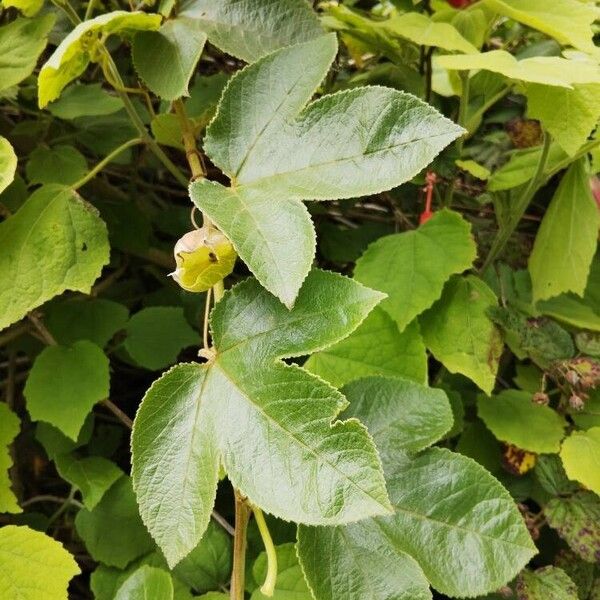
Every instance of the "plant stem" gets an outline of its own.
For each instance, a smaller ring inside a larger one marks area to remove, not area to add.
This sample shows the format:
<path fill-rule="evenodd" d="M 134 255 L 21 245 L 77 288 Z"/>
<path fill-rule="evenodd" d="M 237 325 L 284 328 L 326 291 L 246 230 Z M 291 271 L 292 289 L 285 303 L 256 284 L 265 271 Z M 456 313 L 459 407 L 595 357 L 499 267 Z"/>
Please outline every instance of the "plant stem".
<path fill-rule="evenodd" d="M 203 178 L 205 175 L 198 150 L 196 144 L 196 140 L 194 130 L 185 110 L 182 100 L 180 98 L 174 101 L 173 105 L 180 124 L 185 152 L 192 174 L 192 181 Z"/>
<path fill-rule="evenodd" d="M 278 573 L 277 556 L 275 547 L 263 514 L 260 508 L 252 506 L 252 510 L 254 514 L 256 521 L 265 549 L 267 557 L 267 571 L 265 579 L 260 591 L 266 596 L 271 597 L 274 593 Z"/>
<path fill-rule="evenodd" d="M 236 489 L 235 491 L 235 529 L 233 555 L 233 568 L 230 591 L 230 600 L 244 600 L 245 580 L 245 570 L 246 538 L 247 528 L 251 511 L 246 501 Z"/>
<path fill-rule="evenodd" d="M 77 190 L 91 180 L 96 175 L 118 155 L 130 147 L 140 144 L 145 141 L 141 138 L 134 138 L 124 143 L 112 151 L 82 178 L 71 186 L 72 190 Z"/>
<path fill-rule="evenodd" d="M 499 229 L 484 263 L 481 269 L 482 272 L 494 261 L 503 250 L 506 244 L 514 232 L 522 218 L 533 197 L 545 180 L 544 173 L 552 140 L 549 132 L 544 132 L 544 137 L 542 149 L 534 175 L 515 203 L 512 205 L 510 215 L 507 220 Z"/>
<path fill-rule="evenodd" d="M 559 172 L 568 167 L 574 162 L 590 152 L 600 145 L 600 138 L 591 141 L 583 146 L 572 156 L 568 157 L 559 163 L 549 171 L 545 173 L 543 181 L 546 182 Z"/>
<path fill-rule="evenodd" d="M 122 424 L 123 423 L 130 431 L 133 427 L 133 421 L 116 405 L 109 399 L 102 400 L 102 404 L 116 416 Z"/>

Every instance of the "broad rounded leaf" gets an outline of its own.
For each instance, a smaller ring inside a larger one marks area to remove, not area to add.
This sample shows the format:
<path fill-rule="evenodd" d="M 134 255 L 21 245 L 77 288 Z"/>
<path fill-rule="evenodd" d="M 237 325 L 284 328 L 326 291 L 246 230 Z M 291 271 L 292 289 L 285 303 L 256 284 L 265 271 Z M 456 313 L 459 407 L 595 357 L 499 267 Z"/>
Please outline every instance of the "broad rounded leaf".
<path fill-rule="evenodd" d="M 19 83 L 31 74 L 35 68 L 39 57 L 46 47 L 47 37 L 55 22 L 55 15 L 47 14 L 42 16 L 31 19 L 18 18 L 0 28 L 0 55 L 2 59 L 0 66 L 0 91 L 6 89 Z"/>
<path fill-rule="evenodd" d="M 544 514 L 549 525 L 556 530 L 559 534 L 582 559 L 591 562 L 597 562 L 600 557 L 600 498 L 594 493 L 587 491 L 581 491 L 569 497 L 560 497 L 552 499 L 544 508 Z"/>
<path fill-rule="evenodd" d="M 496 396 L 490 397 L 480 397 L 478 403 L 478 415 L 499 440 L 512 444 L 524 450 L 539 453 L 549 453 L 558 452 L 567 422 L 552 408 L 534 403 L 530 393 L 516 390 L 505 390 Z"/>
<path fill-rule="evenodd" d="M 146 565 L 143 565 L 126 579 L 119 588 L 113 600 L 149 600 L 153 599 L 168 600 L 172 600 L 174 596 L 173 583 L 169 574 L 164 570 Z"/>
<path fill-rule="evenodd" d="M 201 27 L 201 23 L 196 20 L 178 17 L 167 21 L 158 31 L 141 31 L 135 35 L 132 51 L 132 56 L 137 73 L 151 91 L 163 99 L 172 100 L 188 95 L 188 85 L 204 47 L 207 38 Z"/>
<path fill-rule="evenodd" d="M 380 307 L 376 307 L 359 327 L 348 337 L 338 343 L 312 355 L 304 365 L 307 370 L 331 383 L 336 388 L 357 379 L 373 375 L 404 377 L 424 384 L 427 379 L 427 356 L 417 320 L 410 324 L 400 333 L 395 321 Z"/>
<path fill-rule="evenodd" d="M 17 157 L 9 141 L 0 135 L 0 193 L 6 189 L 12 182 L 14 178 L 17 166 Z"/>
<path fill-rule="evenodd" d="M 346 385 L 342 390 L 350 404 L 343 414 L 344 418 L 355 417 L 366 425 L 373 438 L 382 458 L 384 466 L 392 463 L 405 453 L 415 453 L 428 447 L 443 437 L 452 428 L 453 416 L 449 401 L 445 392 L 439 389 L 431 388 L 400 378 L 368 377 Z"/>
<path fill-rule="evenodd" d="M 0 330 L 22 318 L 26 313 L 66 290 L 88 293 L 109 258 L 109 251 L 106 226 L 93 207 L 86 203 L 72 190 L 56 185 L 40 187 L 14 215 L 0 224 L 0 246 L 5 249 L 0 255 Z"/>
<path fill-rule="evenodd" d="M 6 403 L 0 403 L 0 513 L 18 513 L 22 511 L 17 502 L 17 498 L 11 489 L 11 480 L 8 471 L 11 467 L 13 462 L 9 448 L 13 441 L 20 431 L 20 420 L 10 409 Z"/>
<path fill-rule="evenodd" d="M 463 272 L 471 266 L 476 257 L 476 248 L 469 224 L 456 212 L 442 210 L 416 230 L 385 236 L 374 242 L 357 262 L 354 275 L 356 279 L 369 286 L 387 293 L 389 297 L 380 304 L 396 321 L 401 331 L 418 315 L 428 308 L 440 297 L 445 283 L 451 275 Z"/>
<path fill-rule="evenodd" d="M 130 562 L 152 550 L 154 545 L 146 529 L 140 519 L 136 502 L 129 477 L 123 475 L 105 494 L 93 510 L 81 509 L 75 519 L 75 527 L 78 534 L 84 542 L 91 557 L 95 560 L 114 567 L 125 568 Z"/>
<path fill-rule="evenodd" d="M 587 62 L 571 60 L 555 56 L 539 56 L 518 60 L 511 54 L 503 50 L 493 50 L 477 54 L 447 55 L 436 57 L 435 64 L 449 70 L 486 70 L 501 74 L 509 78 L 530 83 L 537 83 L 552 86 L 571 88 L 573 84 L 600 83 L 600 66 Z"/>
<path fill-rule="evenodd" d="M 419 318 L 425 343 L 434 355 L 449 371 L 461 373 L 470 379 L 486 393 L 491 393 L 494 386 L 500 358 L 503 348 L 502 337 L 488 316 L 488 309 L 497 305 L 497 300 L 492 290 L 480 279 L 472 275 L 465 277 L 455 277 L 449 281 L 445 287 L 441 298 L 425 313 Z"/>
<path fill-rule="evenodd" d="M 516 585 L 516 592 L 519 600 L 548 600 L 549 598 L 553 600 L 579 600 L 577 587 L 567 574 L 561 569 L 553 566 L 547 566 L 534 571 L 524 570 L 518 577 Z"/>
<path fill-rule="evenodd" d="M 180 351 L 186 347 L 200 344 L 199 334 L 189 325 L 185 318 L 183 309 L 178 307 L 150 307 L 141 310 L 132 316 L 126 327 L 127 337 L 124 343 L 124 347 L 137 364 L 150 370 L 158 370 L 174 363 Z"/>
<path fill-rule="evenodd" d="M 470 459 L 444 449 L 434 448 L 414 458 L 399 458 L 386 475 L 395 516 L 380 517 L 338 528 L 341 548 L 328 552 L 327 538 L 331 536 L 327 528 L 320 528 L 315 532 L 304 526 L 299 527 L 299 553 L 310 582 L 315 582 L 315 590 L 345 588 L 344 581 L 328 581 L 336 572 L 335 567 L 343 557 L 373 552 L 373 557 L 368 564 L 368 582 L 363 573 L 360 593 L 352 595 L 352 589 L 347 589 L 349 600 L 362 600 L 370 594 L 377 600 L 410 600 L 408 595 L 393 595 L 393 590 L 379 589 L 378 584 L 396 578 L 413 586 L 415 598 L 427 598 L 416 564 L 407 562 L 406 553 L 416 561 L 433 587 L 443 594 L 456 597 L 477 596 L 496 590 L 512 579 L 536 552 L 521 516 L 508 492 L 482 467 Z M 351 581 L 358 577 L 354 568 L 349 576 Z M 319 540 L 319 544 L 309 544 L 311 540 Z M 316 577 L 324 578 L 317 584 Z"/>
<path fill-rule="evenodd" d="M 574 431 L 563 443 L 560 454 L 566 473 L 569 478 L 580 482 L 587 488 L 600 495 L 600 427 L 593 427 L 585 431 Z"/>
<path fill-rule="evenodd" d="M 74 559 L 60 543 L 42 533 L 23 526 L 5 525 L 0 530 L 0 563 L 3 567 L 0 571 L 0 597 L 7 599 L 32 600 L 64 600 L 67 596 L 67 586 L 72 577 L 80 573 L 80 569 Z"/>
<path fill-rule="evenodd" d="M 30 184 L 57 184 L 70 185 L 80 180 L 86 173 L 88 169 L 86 158 L 78 150 L 71 146 L 61 145 L 51 148 L 39 146 L 31 153 L 26 166 L 26 175 Z"/>
<path fill-rule="evenodd" d="M 375 447 L 365 428 L 355 420 L 333 422 L 347 402 L 335 389 L 298 367 L 275 363 L 276 358 L 302 355 L 334 343 L 355 329 L 379 300 L 381 295 L 339 275 L 315 270 L 309 276 L 291 312 L 251 279 L 237 286 L 219 302 L 210 317 L 217 357 L 207 364 L 181 364 L 170 371 L 151 386 L 137 414 L 132 438 L 134 483 L 143 520 L 172 566 L 178 562 L 197 545 L 209 520 L 217 484 L 220 458 L 232 483 L 254 503 L 273 515 L 298 522 L 333 524 L 352 521 L 366 515 L 383 514 L 390 511 L 379 459 Z"/>
<path fill-rule="evenodd" d="M 570 291 L 582 296 L 585 290 L 591 265 L 597 249 L 598 231 L 600 224 L 600 212 L 589 187 L 589 177 L 586 171 L 585 158 L 574 163 L 564 176 L 545 214 L 537 234 L 533 250 L 529 260 L 529 271 L 531 275 L 534 301 L 547 299 Z"/>
<path fill-rule="evenodd" d="M 316 15 L 306 0 L 221 0 L 217 2 L 210 0 L 184 0 L 181 6 L 180 15 L 197 21 L 199 27 L 206 32 L 211 43 L 227 53 L 247 61 L 252 62 L 277 49 L 308 40 L 323 35 L 323 30 Z"/>
<path fill-rule="evenodd" d="M 100 44 L 100 38 L 115 34 L 123 36 L 130 36 L 137 31 L 144 30 L 155 30 L 159 28 L 162 16 L 155 14 L 148 14 L 141 12 L 113 11 L 78 24 L 63 40 L 43 66 L 40 72 L 38 80 L 38 99 L 39 107 L 43 108 L 50 102 L 58 98 L 66 85 L 81 75 L 91 61 L 97 61 L 101 55 Z"/>
<path fill-rule="evenodd" d="M 24 389 L 28 412 L 33 420 L 45 421 L 56 427 L 71 439 L 76 440 L 87 416 L 95 404 L 109 396 L 109 361 L 101 349 L 91 342 L 83 340 L 69 346 L 48 346 L 38 355 L 31 370 Z"/>
<path fill-rule="evenodd" d="M 51 103 L 47 108 L 52 115 L 61 119 L 72 120 L 82 117 L 89 117 L 109 115 L 117 112 L 123 108 L 121 100 L 116 96 L 103 89 L 101 83 L 88 84 L 75 83 L 64 90 L 59 99 Z"/>

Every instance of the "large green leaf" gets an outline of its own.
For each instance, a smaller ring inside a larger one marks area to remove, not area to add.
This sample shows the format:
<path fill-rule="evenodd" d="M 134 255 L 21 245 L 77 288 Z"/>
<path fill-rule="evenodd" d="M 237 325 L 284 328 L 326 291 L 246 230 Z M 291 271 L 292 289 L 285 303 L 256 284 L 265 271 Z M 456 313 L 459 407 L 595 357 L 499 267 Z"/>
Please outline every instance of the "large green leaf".
<path fill-rule="evenodd" d="M 597 494 L 600 494 L 600 427 L 593 427 L 585 431 L 574 431 L 563 443 L 560 454 L 567 476 L 571 479 L 578 481 Z"/>
<path fill-rule="evenodd" d="M 582 296 L 585 290 L 592 261 L 597 248 L 598 230 L 600 223 L 600 213 L 590 189 L 585 159 L 581 159 L 572 165 L 563 178 L 547 210 L 539 229 L 529 261 L 529 271 L 531 275 L 534 301 L 546 299 L 571 291 Z"/>
<path fill-rule="evenodd" d="M 519 576 L 516 585 L 516 590 L 519 600 L 578 600 L 577 586 L 562 569 L 552 566 L 547 566 L 534 571 L 524 570 Z"/>
<path fill-rule="evenodd" d="M 122 476 L 105 494 L 93 510 L 81 509 L 77 514 L 75 521 L 75 527 L 78 534 L 84 542 L 91 557 L 95 560 L 110 566 L 124 568 L 135 559 L 151 551 L 154 547 L 152 540 L 141 521 L 132 487 L 130 477 Z"/>
<path fill-rule="evenodd" d="M 11 489 L 11 481 L 8 470 L 12 465 L 12 459 L 9 447 L 20 430 L 20 420 L 10 409 L 6 403 L 0 403 L 0 513 L 18 513 L 22 511 L 17 502 L 17 498 Z"/>
<path fill-rule="evenodd" d="M 508 17 L 545 33 L 563 44 L 571 46 L 592 54 L 597 54 L 598 50 L 593 41 L 592 23 L 599 17 L 595 7 L 590 3 L 573 0 L 553 0 L 550 4 L 544 0 L 484 0 L 484 5 L 502 15 Z"/>
<path fill-rule="evenodd" d="M 397 186 L 414 176 L 463 130 L 415 97 L 388 88 L 362 87 L 323 97 L 306 106 L 326 74 L 337 51 L 335 35 L 327 36 L 276 51 L 236 74 L 225 90 L 215 118 L 207 130 L 205 148 L 207 156 L 233 180 L 231 190 L 210 182 L 196 182 L 191 185 L 191 196 L 198 208 L 208 215 L 231 240 L 239 254 L 262 284 L 290 307 L 309 269 L 314 253 L 314 233 L 308 216 L 297 201 L 347 198 L 378 192 Z"/>
<path fill-rule="evenodd" d="M 25 314 L 66 289 L 88 293 L 109 257 L 109 251 L 106 227 L 95 210 L 70 189 L 55 185 L 41 187 L 32 195 L 16 214 L 0 224 L 0 246 L 5 249 L 0 255 L 0 330 L 22 318 Z"/>
<path fill-rule="evenodd" d="M 596 562 L 600 553 L 600 498 L 594 493 L 587 491 L 581 491 L 569 497 L 558 497 L 551 500 L 544 508 L 544 514 L 549 525 L 556 530 L 559 534 L 580 557 L 589 562 Z"/>
<path fill-rule="evenodd" d="M 405 453 L 415 453 L 426 448 L 441 439 L 452 428 L 453 416 L 449 401 L 445 392 L 439 389 L 431 388 L 400 378 L 368 377 L 346 385 L 342 390 L 350 404 L 343 417 L 355 417 L 366 425 L 376 444 L 385 468 L 393 463 Z"/>
<path fill-rule="evenodd" d="M 119 588 L 115 596 L 115 600 L 149 600 L 153 599 L 168 600 L 173 600 L 173 583 L 169 574 L 164 570 L 146 565 L 143 565 L 128 577 Z"/>
<path fill-rule="evenodd" d="M 303 574 L 302 569 L 298 561 L 294 544 L 289 543 L 282 545 L 276 547 L 277 561 L 278 570 L 276 583 L 273 595 L 268 597 L 258 589 L 253 592 L 251 596 L 251 600 L 268 600 L 269 597 L 275 600 L 313 600 L 313 597 L 308 587 Z M 252 569 L 254 580 L 260 582 L 264 581 L 267 571 L 267 562 L 266 553 L 262 552 L 255 562 Z"/>
<path fill-rule="evenodd" d="M 188 86 L 207 39 L 200 22 L 186 18 L 176 18 L 168 21 L 157 31 L 142 31 L 136 34 L 133 45 L 132 56 L 137 73 L 151 91 L 162 98 L 172 100 L 188 95 Z"/>
<path fill-rule="evenodd" d="M 424 384 L 427 379 L 427 357 L 425 347 L 416 321 L 409 325 L 400 333 L 396 324 L 390 316 L 377 306 L 359 327 L 348 337 L 337 344 L 312 355 L 304 365 L 307 370 L 337 387 L 359 378 L 373 375 L 405 377 Z"/>
<path fill-rule="evenodd" d="M 497 304 L 496 296 L 484 282 L 475 276 L 464 277 L 456 276 L 447 283 L 442 296 L 420 319 L 425 344 L 433 354 L 449 371 L 461 373 L 476 383 L 485 393 L 491 393 L 494 386 L 500 357 L 503 349 L 502 337 L 487 315 L 487 311 Z"/>
<path fill-rule="evenodd" d="M 28 411 L 32 419 L 44 421 L 56 427 L 71 439 L 76 440 L 87 416 L 96 403 L 109 397 L 109 361 L 103 352 L 93 343 L 83 340 L 68 347 L 55 345 L 47 347 L 37 356 L 26 383 L 24 391 Z"/>
<path fill-rule="evenodd" d="M 32 151 L 26 166 L 26 175 L 30 184 L 49 184 L 54 183 L 68 186 L 78 181 L 86 174 L 88 167 L 85 157 L 73 146 L 65 145 L 59 145 L 52 148 L 39 146 Z"/>
<path fill-rule="evenodd" d="M 221 0 L 217 3 L 210 0 L 183 0 L 179 15 L 195 20 L 207 35 L 211 43 L 224 51 L 248 62 L 252 62 L 278 49 L 309 40 L 323 35 L 323 31 L 316 14 L 310 7 L 306 0 Z"/>
<path fill-rule="evenodd" d="M 72 577 L 80 573 L 80 569 L 74 559 L 60 543 L 38 531 L 13 525 L 4 525 L 0 531 L 0 597 L 7 599 L 30 600 L 65 600 L 67 596 L 67 586 Z"/>
<path fill-rule="evenodd" d="M 59 474 L 62 478 L 70 483 L 81 492 L 84 506 L 89 510 L 93 509 L 112 486 L 123 474 L 122 470 L 112 462 L 104 458 L 96 456 L 90 456 L 79 459 L 69 453 L 55 457 L 55 463 Z"/>
<path fill-rule="evenodd" d="M 109 115 L 117 112 L 123 108 L 121 100 L 116 96 L 103 89 L 101 83 L 89 84 L 85 84 L 75 83 L 64 90 L 59 99 L 51 103 L 47 108 L 51 114 L 61 119 L 72 120 L 82 117 L 88 117 Z"/>
<path fill-rule="evenodd" d="M 509 78 L 525 82 L 570 88 L 575 84 L 600 83 L 600 67 L 590 62 L 571 60 L 555 56 L 539 56 L 518 60 L 511 54 L 503 50 L 493 50 L 483 53 L 463 55 L 448 55 L 436 57 L 435 64 L 448 70 L 486 70 L 501 74 Z"/>
<path fill-rule="evenodd" d="M 38 80 L 38 99 L 39 107 L 43 108 L 50 102 L 58 98 L 65 86 L 84 72 L 90 62 L 97 62 L 103 58 L 101 46 L 103 40 L 110 35 L 115 34 L 126 37 L 131 36 L 137 31 L 158 29 L 161 21 L 161 15 L 116 10 L 96 17 L 78 24 L 63 40 L 43 66 L 40 72 Z"/>
<path fill-rule="evenodd" d="M 412 460 L 399 457 L 386 477 L 396 515 L 388 517 L 379 517 L 335 529 L 299 526 L 299 556 L 310 584 L 317 592 L 319 600 L 335 600 L 342 597 L 349 600 L 408 600 L 428 598 L 423 577 L 416 564 L 407 558 L 407 553 L 414 559 L 434 588 L 444 594 L 461 597 L 481 595 L 497 589 L 512 579 L 537 551 L 509 494 L 485 469 L 470 459 L 443 449 L 429 449 Z M 337 565 L 344 565 L 343 577 L 338 577 Z"/>
<path fill-rule="evenodd" d="M 32 19 L 18 18 L 0 28 L 0 55 L 2 59 L 0 66 L 0 91 L 4 90 L 19 83 L 31 74 L 35 68 L 38 59 L 46 46 L 48 35 L 54 24 L 55 19 L 54 15 L 48 14 Z"/>
<path fill-rule="evenodd" d="M 538 84 L 528 84 L 525 89 L 528 102 L 527 114 L 529 118 L 539 120 L 560 146 L 571 156 L 584 144 L 596 126 L 600 117 L 600 84 L 585 84 L 575 85 L 574 89 L 562 88 L 558 89 Z"/>
<path fill-rule="evenodd" d="M 2 0 L 0 3 L 3 7 L 8 8 L 13 7 L 18 9 L 25 16 L 31 17 L 38 13 L 44 4 L 44 0 Z"/>
<path fill-rule="evenodd" d="M 0 135 L 0 193 L 6 189 L 12 182 L 14 178 L 17 166 L 17 157 L 9 141 Z"/>
<path fill-rule="evenodd" d="M 478 415 L 499 440 L 513 444 L 522 449 L 538 453 L 547 453 L 558 452 L 567 422 L 552 408 L 534 403 L 530 393 L 517 390 L 506 390 L 491 398 L 481 397 L 478 402 Z"/>
<path fill-rule="evenodd" d="M 298 356 L 333 344 L 354 330 L 382 296 L 342 276 L 313 270 L 306 281 L 291 312 L 251 279 L 235 287 L 214 309 L 211 320 L 216 357 L 207 364 L 179 364 L 151 386 L 137 414 L 132 437 L 133 477 L 142 518 L 171 565 L 176 564 L 198 543 L 206 527 L 214 501 L 220 460 L 233 484 L 254 503 L 277 517 L 307 523 L 339 523 L 390 511 L 379 459 L 366 429 L 356 421 L 331 422 L 347 404 L 342 394 L 298 367 L 275 362 L 276 358 Z"/>
<path fill-rule="evenodd" d="M 441 296 L 444 285 L 451 275 L 460 273 L 471 266 L 476 257 L 476 248 L 469 224 L 456 212 L 444 210 L 437 213 L 427 222 L 415 230 L 383 237 L 372 244 L 357 262 L 355 270 L 355 278 L 364 284 L 387 293 L 389 297 L 380 304 L 396 321 L 401 331 L 418 315 L 431 306 Z"/>

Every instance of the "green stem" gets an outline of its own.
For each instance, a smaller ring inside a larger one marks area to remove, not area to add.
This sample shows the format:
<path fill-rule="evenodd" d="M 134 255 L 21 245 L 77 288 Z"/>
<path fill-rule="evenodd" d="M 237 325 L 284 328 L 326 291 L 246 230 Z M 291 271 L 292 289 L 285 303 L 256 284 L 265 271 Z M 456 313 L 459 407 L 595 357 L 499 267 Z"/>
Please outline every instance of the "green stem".
<path fill-rule="evenodd" d="M 544 174 L 552 141 L 550 134 L 545 131 L 542 149 L 534 175 L 527 186 L 517 200 L 512 204 L 510 216 L 504 224 L 499 229 L 484 263 L 481 270 L 484 271 L 498 256 L 503 250 L 506 244 L 514 232 L 526 211 L 532 199 L 545 180 Z"/>
<path fill-rule="evenodd" d="M 593 140 L 581 147 L 579 151 L 575 155 L 568 157 L 556 165 L 549 171 L 544 174 L 544 183 L 562 170 L 570 166 L 574 162 L 590 152 L 600 145 L 600 137 L 599 139 Z"/>
<path fill-rule="evenodd" d="M 124 143 L 112 151 L 82 178 L 71 186 L 72 190 L 77 190 L 91 180 L 96 175 L 118 155 L 130 147 L 143 143 L 144 140 L 140 138 L 134 138 Z"/>
<path fill-rule="evenodd" d="M 174 101 L 173 105 L 180 124 L 185 152 L 192 175 L 192 180 L 200 179 L 204 177 L 204 171 L 196 144 L 196 139 L 193 127 L 187 115 L 184 104 L 180 98 Z"/>
<path fill-rule="evenodd" d="M 75 25 L 81 23 L 81 19 L 75 10 L 71 5 L 68 0 L 52 0 L 53 4 L 66 15 L 70 22 Z"/>
<path fill-rule="evenodd" d="M 254 513 L 256 521 L 265 549 L 267 557 L 267 573 L 263 584 L 260 589 L 261 593 L 269 597 L 273 596 L 276 583 L 278 570 L 276 550 L 262 511 L 257 507 L 253 506 L 252 510 Z"/>
<path fill-rule="evenodd" d="M 247 528 L 251 510 L 246 501 L 236 489 L 235 491 L 235 527 L 233 557 L 233 567 L 230 591 L 230 600 L 244 600 L 245 582 L 245 569 L 246 541 Z"/>
<path fill-rule="evenodd" d="M 467 129 L 466 139 L 467 139 L 474 133 L 475 125 L 483 115 L 488 110 L 511 91 L 511 87 L 507 86 L 484 103 L 469 119 L 463 126 Z"/>
<path fill-rule="evenodd" d="M 85 13 L 84 20 L 89 20 L 92 15 L 97 2 L 97 0 L 89 0 L 89 2 Z"/>

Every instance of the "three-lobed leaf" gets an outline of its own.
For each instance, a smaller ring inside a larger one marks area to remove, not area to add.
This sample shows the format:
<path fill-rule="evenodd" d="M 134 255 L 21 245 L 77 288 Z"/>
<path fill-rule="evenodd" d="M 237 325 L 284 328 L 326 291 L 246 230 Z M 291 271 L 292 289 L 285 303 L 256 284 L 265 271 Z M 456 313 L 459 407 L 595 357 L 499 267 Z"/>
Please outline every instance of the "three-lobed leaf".
<path fill-rule="evenodd" d="M 215 498 L 219 464 L 223 464 L 233 485 L 254 503 L 275 516 L 298 522 L 330 524 L 352 521 L 367 515 L 382 514 L 390 511 L 378 454 L 365 428 L 355 420 L 332 422 L 346 404 L 344 397 L 332 387 L 296 366 L 283 364 L 275 359 L 302 355 L 333 344 L 356 328 L 382 296 L 351 280 L 332 273 L 313 271 L 308 277 L 291 312 L 252 279 L 237 286 L 218 303 L 210 318 L 216 355 L 208 364 L 180 364 L 154 383 L 146 395 L 136 417 L 132 439 L 133 478 L 142 518 L 171 565 L 178 563 L 198 543 L 206 527 Z"/>
<path fill-rule="evenodd" d="M 7 249 L 0 254 L 0 330 L 22 318 L 26 313 L 66 290 L 88 293 L 109 258 L 109 251 L 106 226 L 93 207 L 86 203 L 73 190 L 57 185 L 47 185 L 34 192 L 17 213 L 0 224 L 0 247 Z"/>
<path fill-rule="evenodd" d="M 204 149 L 211 160 L 233 181 L 231 189 L 206 181 L 192 183 L 190 190 L 192 200 L 231 240 L 239 254 L 263 286 L 291 306 L 314 257 L 314 234 L 310 219 L 298 201 L 347 198 L 378 192 L 394 187 L 412 178 L 463 130 L 417 98 L 388 88 L 364 87 L 322 97 L 307 105 L 326 74 L 337 52 L 335 35 L 328 35 L 276 51 L 237 73 L 225 89 L 215 118 L 207 130 Z"/>

